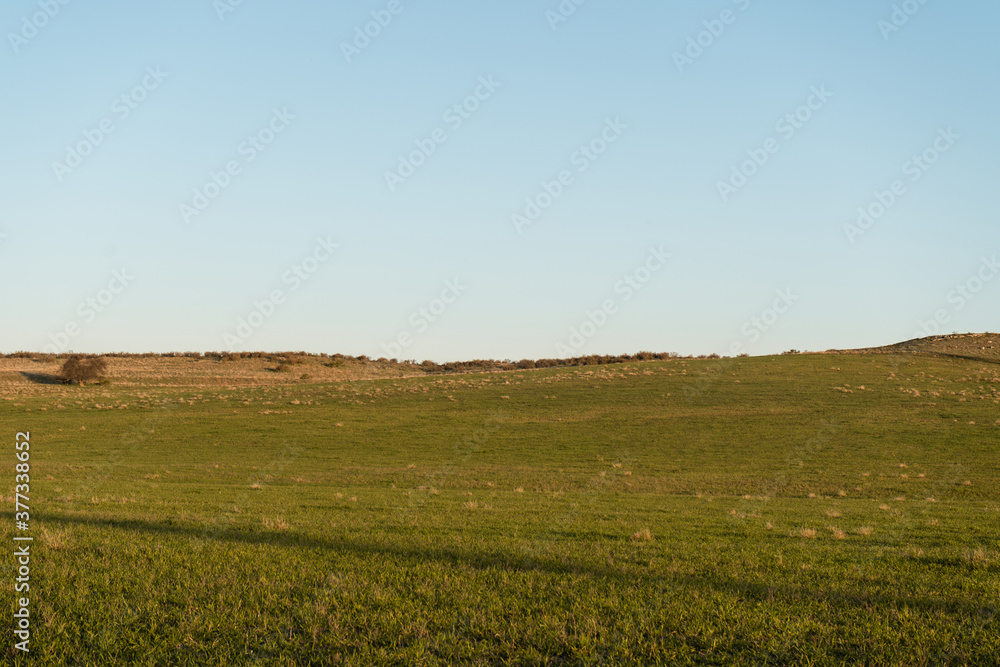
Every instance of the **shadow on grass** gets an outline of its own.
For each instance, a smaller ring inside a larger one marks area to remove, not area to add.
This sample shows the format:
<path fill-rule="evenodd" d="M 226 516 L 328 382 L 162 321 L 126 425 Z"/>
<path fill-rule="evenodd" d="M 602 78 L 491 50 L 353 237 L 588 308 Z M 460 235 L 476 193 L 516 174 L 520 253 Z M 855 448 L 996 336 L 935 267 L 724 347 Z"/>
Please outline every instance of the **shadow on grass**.
<path fill-rule="evenodd" d="M 973 355 L 944 352 L 935 352 L 934 354 L 941 357 L 979 362 L 993 364 L 1000 364 L 1000 359 L 993 357 L 989 357 Z"/>
<path fill-rule="evenodd" d="M 111 528 L 221 543 L 236 543 L 317 549 L 373 556 L 460 565 L 480 570 L 503 569 L 520 572 L 541 572 L 558 575 L 589 576 L 655 592 L 662 602 L 664 594 L 674 591 L 709 589 L 749 600 L 764 602 L 785 599 L 821 601 L 834 606 L 848 605 L 869 610 L 873 607 L 895 609 L 901 606 L 915 608 L 928 612 L 945 612 L 969 618 L 996 619 L 998 605 L 985 601 L 981 604 L 900 594 L 894 595 L 863 590 L 847 591 L 777 582 L 773 584 L 747 581 L 719 573 L 698 575 L 625 572 L 619 569 L 568 562 L 554 558 L 536 558 L 505 552 L 467 552 L 449 548 L 417 548 L 368 543 L 354 540 L 317 537 L 294 533 L 269 531 L 253 532 L 228 529 L 202 528 L 133 519 L 102 519 L 45 514 L 36 516 L 44 521 L 84 526 L 101 529 Z M 960 566 L 959 561 L 950 561 L 947 565 Z"/>
<path fill-rule="evenodd" d="M 36 384 L 59 385 L 66 384 L 59 376 L 41 373 L 32 373 L 21 371 L 20 375 L 29 381 Z"/>

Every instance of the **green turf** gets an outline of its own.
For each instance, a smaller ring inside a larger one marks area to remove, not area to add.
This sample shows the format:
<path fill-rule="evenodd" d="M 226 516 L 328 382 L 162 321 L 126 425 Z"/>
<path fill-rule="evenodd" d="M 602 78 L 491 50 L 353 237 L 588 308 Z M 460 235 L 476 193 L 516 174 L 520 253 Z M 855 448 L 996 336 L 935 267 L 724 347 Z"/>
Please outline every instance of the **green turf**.
<path fill-rule="evenodd" d="M 220 390 L 55 386 L 47 394 L 0 401 L 0 421 L 10 443 L 7 489 L 12 489 L 14 432 L 32 431 L 33 637 L 29 664 L 130 665 L 451 664 L 996 665 L 1000 649 L 996 612 L 1000 591 L 1000 364 L 926 356 L 802 355 L 721 360 L 685 360 L 428 378 Z M 13 499 L 5 494 L 4 544 L 12 544 Z M 3 608 L 13 610 L 13 583 L 3 579 Z"/>

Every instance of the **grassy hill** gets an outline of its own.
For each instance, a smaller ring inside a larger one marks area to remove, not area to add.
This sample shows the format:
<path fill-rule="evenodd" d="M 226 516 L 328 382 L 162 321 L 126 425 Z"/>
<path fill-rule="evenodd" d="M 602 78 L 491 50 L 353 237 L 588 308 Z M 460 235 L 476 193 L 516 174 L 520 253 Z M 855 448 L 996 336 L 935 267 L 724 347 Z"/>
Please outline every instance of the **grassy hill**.
<path fill-rule="evenodd" d="M 883 347 L 830 351 L 836 353 L 912 355 L 925 355 L 951 357 L 996 362 L 1000 362 L 1000 334 L 990 333 L 969 333 L 944 335 L 919 338 Z"/>
<path fill-rule="evenodd" d="M 684 359 L 445 376 L 297 377 L 266 370 L 216 381 L 208 361 L 177 361 L 174 375 L 124 377 L 114 364 L 112 386 L 53 386 L 22 375 L 29 360 L 1 360 L 0 420 L 6 433 L 31 430 L 34 640 L 31 664 L 719 664 L 992 664 L 1000 650 L 996 617 L 1000 568 L 1000 367 L 992 359 L 996 336 L 917 340 L 872 351 L 726 359 Z M 13 583 L 3 579 L 1 604 L 13 609 Z M 15 533 L 10 510 L 0 528 L 7 545 Z"/>

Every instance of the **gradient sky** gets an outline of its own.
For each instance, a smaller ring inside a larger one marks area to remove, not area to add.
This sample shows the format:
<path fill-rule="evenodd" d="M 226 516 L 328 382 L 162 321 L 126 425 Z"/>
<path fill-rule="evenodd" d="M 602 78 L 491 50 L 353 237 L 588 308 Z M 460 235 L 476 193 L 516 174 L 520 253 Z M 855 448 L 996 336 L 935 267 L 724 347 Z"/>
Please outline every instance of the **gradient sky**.
<path fill-rule="evenodd" d="M 224 0 L 71 2 L 10 0 L 2 6 L 0 161 L 0 351 L 55 349 L 62 351 L 295 350 L 433 360 L 540 357 L 633 352 L 727 353 L 735 342 L 751 354 L 884 344 L 911 338 L 937 314 L 943 332 L 996 330 L 1000 284 L 986 260 L 1000 254 L 996 207 L 1000 128 L 996 122 L 1000 87 L 1000 5 L 991 1 L 901 3 L 892 32 L 893 2 L 866 0 L 823 2 L 700 0 L 616 2 L 589 0 L 555 23 L 558 0 L 451 3 L 421 1 L 327 2 L 246 0 L 223 13 Z M 186 221 L 180 209 L 232 160 L 240 170 L 204 211 Z M 850 242 L 844 228 L 896 181 L 905 188 L 880 219 Z M 564 171 L 573 179 L 532 224 L 517 230 L 511 219 Z M 384 175 L 436 132 L 445 139 L 405 181 L 391 190 Z M 725 202 L 717 185 L 766 144 L 778 150 Z M 103 125 L 114 127 L 71 172 L 54 165 Z M 294 116 L 250 162 L 247 139 L 268 127 L 275 110 Z M 616 120 L 624 129 L 593 162 L 577 153 Z M 392 20 L 347 60 L 343 50 L 374 17 Z M 481 96 L 459 126 L 447 111 L 478 90 Z M 328 260 L 309 265 L 319 237 L 340 245 Z M 775 124 L 795 111 L 809 117 L 790 137 Z M 651 246 L 671 256 L 659 270 L 644 273 Z M 676 57 L 692 39 L 708 45 L 679 68 Z M 930 148 L 935 162 L 923 171 L 905 163 Z M 808 112 L 798 109 L 824 86 L 831 96 Z M 462 289 L 450 305 L 435 301 L 455 279 Z M 792 305 L 770 313 L 778 290 L 791 291 Z M 316 269 L 297 289 L 293 266 Z M 627 287 L 623 277 L 649 278 L 638 291 Z M 241 317 L 252 325 L 234 342 Z M 282 304 L 262 304 L 280 289 Z M 269 316 L 251 317 L 256 301 Z M 388 352 L 400 335 L 410 344 Z M 441 312 L 431 323 L 419 309 Z M 489 94 L 479 81 L 500 84 Z M 596 314 L 610 300 L 611 315 Z"/>

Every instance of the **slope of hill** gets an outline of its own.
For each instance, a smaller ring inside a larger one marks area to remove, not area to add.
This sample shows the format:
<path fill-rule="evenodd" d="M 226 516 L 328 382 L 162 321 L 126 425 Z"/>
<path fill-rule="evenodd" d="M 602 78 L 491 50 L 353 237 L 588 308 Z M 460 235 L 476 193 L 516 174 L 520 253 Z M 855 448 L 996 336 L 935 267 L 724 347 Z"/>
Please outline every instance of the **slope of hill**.
<path fill-rule="evenodd" d="M 1000 333 L 975 333 L 940 335 L 913 339 L 890 345 L 879 347 L 844 350 L 830 350 L 826 353 L 839 354 L 881 354 L 914 355 L 922 354 L 953 357 L 974 360 L 1000 362 Z"/>

